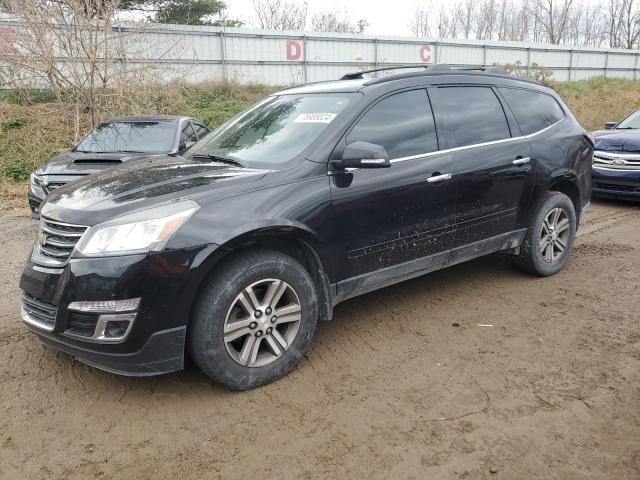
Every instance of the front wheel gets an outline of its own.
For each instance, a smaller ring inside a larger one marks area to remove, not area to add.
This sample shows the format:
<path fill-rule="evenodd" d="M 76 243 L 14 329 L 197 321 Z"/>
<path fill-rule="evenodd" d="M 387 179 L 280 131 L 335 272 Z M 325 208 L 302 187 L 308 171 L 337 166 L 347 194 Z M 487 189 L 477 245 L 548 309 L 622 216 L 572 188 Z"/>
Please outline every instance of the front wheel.
<path fill-rule="evenodd" d="M 317 298 L 312 280 L 303 266 L 292 258 L 279 252 L 264 250 L 254 250 L 233 255 L 216 271 L 200 293 L 189 328 L 188 338 L 190 354 L 202 371 L 215 381 L 235 390 L 250 389 L 273 381 L 285 375 L 297 364 L 311 341 L 317 323 Z"/>
<path fill-rule="evenodd" d="M 533 209 L 528 231 L 515 264 L 527 273 L 540 276 L 550 276 L 560 271 L 566 263 L 571 253 L 575 239 L 577 225 L 574 205 L 567 195 L 559 192 L 547 192 L 538 202 Z"/>

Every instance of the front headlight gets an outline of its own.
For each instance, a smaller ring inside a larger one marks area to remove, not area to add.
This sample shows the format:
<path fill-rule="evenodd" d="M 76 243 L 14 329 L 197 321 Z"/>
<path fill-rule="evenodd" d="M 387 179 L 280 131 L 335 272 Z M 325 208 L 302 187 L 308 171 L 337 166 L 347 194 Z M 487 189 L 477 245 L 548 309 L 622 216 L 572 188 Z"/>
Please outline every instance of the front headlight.
<path fill-rule="evenodd" d="M 43 180 L 38 176 L 34 173 L 31 173 L 30 176 L 30 182 L 33 186 L 34 185 L 42 187 L 44 184 Z"/>
<path fill-rule="evenodd" d="M 177 203 L 153 208 L 120 217 L 110 221 L 90 227 L 83 236 L 76 246 L 76 251 L 84 256 L 93 257 L 139 253 L 162 250 L 173 234 L 198 210 L 199 206 L 194 201 L 185 201 Z"/>

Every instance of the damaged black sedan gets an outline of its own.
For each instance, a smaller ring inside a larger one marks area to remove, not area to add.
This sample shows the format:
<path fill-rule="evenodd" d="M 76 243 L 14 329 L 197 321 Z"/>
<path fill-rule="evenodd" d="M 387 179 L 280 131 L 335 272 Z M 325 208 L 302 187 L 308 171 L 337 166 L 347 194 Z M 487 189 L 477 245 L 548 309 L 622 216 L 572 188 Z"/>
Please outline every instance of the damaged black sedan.
<path fill-rule="evenodd" d="M 156 155 L 175 155 L 183 152 L 210 131 L 202 123 L 194 118 L 162 115 L 154 116 L 111 118 L 101 123 L 71 149 L 56 156 L 43 166 L 31 174 L 28 195 L 28 202 L 33 218 L 38 218 L 40 205 L 44 198 L 52 191 L 70 182 L 140 158 Z"/>

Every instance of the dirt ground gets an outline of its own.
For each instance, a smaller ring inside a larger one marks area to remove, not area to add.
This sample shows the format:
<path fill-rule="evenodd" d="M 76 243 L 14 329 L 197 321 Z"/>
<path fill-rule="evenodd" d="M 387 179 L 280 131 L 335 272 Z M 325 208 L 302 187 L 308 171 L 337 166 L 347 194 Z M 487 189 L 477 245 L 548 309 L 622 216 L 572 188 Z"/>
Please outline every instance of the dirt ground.
<path fill-rule="evenodd" d="M 554 278 L 540 279 L 520 274 L 501 255 L 473 261 L 346 302 L 337 308 L 334 322 L 321 322 L 311 348 L 298 368 L 278 382 L 250 392 L 233 393 L 211 384 L 195 369 L 156 378 L 132 379 L 101 372 L 45 347 L 20 324 L 18 279 L 36 230 L 35 222 L 0 213 L 0 249 L 3 267 L 0 284 L 0 479 L 70 478 L 261 478 L 566 479 L 640 479 L 640 207 L 622 203 L 594 201 L 568 267 Z"/>

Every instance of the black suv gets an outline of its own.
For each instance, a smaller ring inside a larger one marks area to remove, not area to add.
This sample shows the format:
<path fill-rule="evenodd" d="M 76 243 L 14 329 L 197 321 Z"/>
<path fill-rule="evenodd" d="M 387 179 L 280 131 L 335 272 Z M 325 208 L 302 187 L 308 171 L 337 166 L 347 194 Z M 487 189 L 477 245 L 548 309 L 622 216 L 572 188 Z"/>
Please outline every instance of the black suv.
<path fill-rule="evenodd" d="M 331 320 L 334 305 L 346 299 L 499 250 L 513 255 L 519 268 L 539 276 L 553 275 L 563 268 L 571 252 L 579 220 L 590 200 L 593 144 L 562 101 L 550 88 L 491 70 L 461 70 L 438 66 L 368 80 L 361 72 L 339 80 L 296 87 L 269 96 L 210 133 L 181 157 L 152 158 L 119 167 L 56 190 L 43 202 L 39 234 L 21 279 L 23 320 L 47 344 L 98 368 L 125 375 L 144 376 L 182 370 L 186 352 L 211 379 L 234 389 L 249 389 L 280 378 L 295 366 L 310 343 L 318 320 Z"/>

